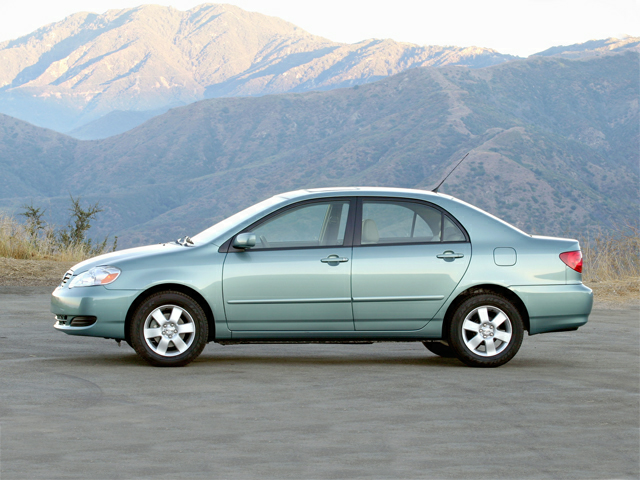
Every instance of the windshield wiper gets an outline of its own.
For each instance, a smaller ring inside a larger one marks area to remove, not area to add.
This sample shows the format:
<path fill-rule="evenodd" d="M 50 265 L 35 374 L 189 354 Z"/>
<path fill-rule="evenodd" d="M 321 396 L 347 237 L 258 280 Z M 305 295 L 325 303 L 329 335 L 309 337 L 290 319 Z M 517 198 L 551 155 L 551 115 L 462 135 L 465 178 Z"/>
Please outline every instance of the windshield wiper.
<path fill-rule="evenodd" d="M 194 245 L 194 243 L 190 237 L 188 236 L 183 237 L 185 238 L 180 238 L 176 240 L 177 243 L 183 246 Z"/>

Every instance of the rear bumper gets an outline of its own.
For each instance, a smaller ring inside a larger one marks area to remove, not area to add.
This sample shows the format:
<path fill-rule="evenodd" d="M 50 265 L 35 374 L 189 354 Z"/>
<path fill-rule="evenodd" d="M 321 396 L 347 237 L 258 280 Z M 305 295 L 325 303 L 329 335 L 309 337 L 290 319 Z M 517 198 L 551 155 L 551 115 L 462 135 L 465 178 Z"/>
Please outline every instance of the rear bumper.
<path fill-rule="evenodd" d="M 125 339 L 125 323 L 126 315 L 138 292 L 129 290 L 109 290 L 101 286 L 84 287 L 71 289 L 64 287 L 57 287 L 52 294 L 50 311 L 57 316 L 54 328 L 68 334 L 73 335 L 91 336 L 121 339 Z M 95 322 L 88 326 L 72 326 L 71 322 L 76 317 L 95 317 Z"/>
<path fill-rule="evenodd" d="M 593 295 L 592 290 L 582 284 L 572 284 L 568 285 L 530 286 L 515 286 L 510 288 L 521 298 L 528 312 L 530 325 L 529 334 L 532 335 L 541 333 L 576 329 L 587 322 L 593 303 Z"/>

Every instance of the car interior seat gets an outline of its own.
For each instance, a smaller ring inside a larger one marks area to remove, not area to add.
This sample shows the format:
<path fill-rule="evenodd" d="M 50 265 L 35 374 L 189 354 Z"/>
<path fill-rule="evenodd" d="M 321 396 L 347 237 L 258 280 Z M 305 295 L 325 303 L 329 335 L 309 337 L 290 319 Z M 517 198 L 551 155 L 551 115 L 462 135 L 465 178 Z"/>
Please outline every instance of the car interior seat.
<path fill-rule="evenodd" d="M 374 220 L 370 219 L 365 219 L 362 223 L 362 229 L 361 244 L 377 244 L 379 241 L 379 232 L 376 224 Z"/>
<path fill-rule="evenodd" d="M 447 226 L 444 231 L 443 241 L 464 241 L 465 239 L 462 233 L 457 227 L 453 226 Z"/>

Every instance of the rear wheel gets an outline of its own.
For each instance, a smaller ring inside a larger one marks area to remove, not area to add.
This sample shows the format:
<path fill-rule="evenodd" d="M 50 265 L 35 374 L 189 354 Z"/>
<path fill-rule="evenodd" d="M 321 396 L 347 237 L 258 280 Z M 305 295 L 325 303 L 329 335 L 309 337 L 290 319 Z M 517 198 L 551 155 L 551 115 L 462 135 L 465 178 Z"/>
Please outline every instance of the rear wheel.
<path fill-rule="evenodd" d="M 461 361 L 470 366 L 479 367 L 496 367 L 504 364 L 513 358 L 519 349 L 523 340 L 524 330 L 523 322 L 520 314 L 515 306 L 505 298 L 496 294 L 479 294 L 471 297 L 461 303 L 455 312 L 450 325 L 449 334 L 450 344 L 456 355 Z"/>
<path fill-rule="evenodd" d="M 130 338 L 132 346 L 141 357 L 154 366 L 183 366 L 194 360 L 202 351 L 206 343 L 208 335 L 208 324 L 205 313 L 197 302 L 187 295 L 177 291 L 167 291 L 151 295 L 141 303 L 134 314 L 131 325 Z"/>
<path fill-rule="evenodd" d="M 424 346 L 431 352 L 441 357 L 446 358 L 451 358 L 456 357 L 456 354 L 452 347 L 443 343 L 439 342 L 423 342 Z"/>

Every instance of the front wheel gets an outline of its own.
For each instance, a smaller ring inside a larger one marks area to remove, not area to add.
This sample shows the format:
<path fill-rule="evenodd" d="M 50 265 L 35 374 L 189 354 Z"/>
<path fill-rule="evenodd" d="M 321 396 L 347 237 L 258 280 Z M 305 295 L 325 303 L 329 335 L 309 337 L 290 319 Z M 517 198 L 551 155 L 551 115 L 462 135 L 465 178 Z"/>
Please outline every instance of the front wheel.
<path fill-rule="evenodd" d="M 195 359 L 203 350 L 208 336 L 208 325 L 205 313 L 198 303 L 186 294 L 174 291 L 166 291 L 151 295 L 140 304 L 133 316 L 130 333 L 131 345 L 142 358 L 152 365 L 157 366 L 177 367 L 186 365 Z"/>
<path fill-rule="evenodd" d="M 461 303 L 454 313 L 450 326 L 449 332 L 450 344 L 459 359 L 467 365 L 477 367 L 495 367 L 505 364 L 514 357 L 521 345 L 524 334 L 524 327 L 520 313 L 508 299 L 496 294 L 479 294 L 471 297 Z"/>

